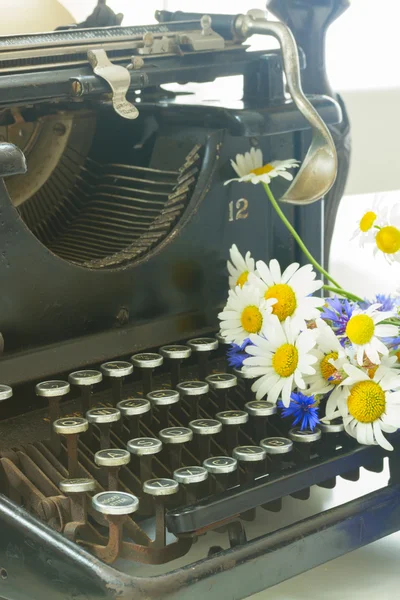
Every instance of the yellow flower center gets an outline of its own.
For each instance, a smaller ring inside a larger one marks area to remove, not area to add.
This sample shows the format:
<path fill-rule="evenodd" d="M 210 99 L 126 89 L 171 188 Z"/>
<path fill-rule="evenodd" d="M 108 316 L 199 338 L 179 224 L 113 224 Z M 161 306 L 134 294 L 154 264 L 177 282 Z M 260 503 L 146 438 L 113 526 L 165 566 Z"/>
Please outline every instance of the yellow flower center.
<path fill-rule="evenodd" d="M 375 328 L 374 322 L 370 316 L 364 314 L 352 316 L 347 324 L 346 329 L 346 334 L 351 342 L 357 345 L 362 345 L 366 344 L 370 341 L 373 336 Z"/>
<path fill-rule="evenodd" d="M 274 170 L 274 168 L 271 164 L 267 164 L 263 166 L 252 170 L 251 169 L 251 173 L 256 174 L 254 175 L 260 176 L 266 174 L 267 174 L 273 170 Z"/>
<path fill-rule="evenodd" d="M 249 273 L 250 272 L 246 271 L 239 276 L 237 280 L 236 285 L 239 285 L 241 288 L 247 282 Z"/>
<path fill-rule="evenodd" d="M 248 306 L 242 311 L 241 318 L 241 323 L 244 330 L 248 333 L 257 333 L 261 330 L 263 319 L 260 310 L 255 306 Z"/>
<path fill-rule="evenodd" d="M 372 381 L 362 381 L 355 384 L 351 389 L 347 402 L 349 413 L 357 420 L 362 423 L 371 423 L 377 420 L 385 412 L 386 402 L 385 393 L 379 385 Z"/>
<path fill-rule="evenodd" d="M 386 254 L 394 254 L 400 250 L 400 230 L 395 227 L 391 226 L 386 226 L 381 228 L 378 232 L 376 236 L 376 243 L 379 250 Z"/>
<path fill-rule="evenodd" d="M 335 360 L 339 357 L 337 352 L 332 352 L 324 356 L 320 363 L 320 370 L 323 378 L 330 383 L 334 385 L 338 385 L 340 383 L 340 379 L 334 378 L 330 380 L 336 373 L 337 375 L 337 370 L 334 365 L 333 365 L 328 361 L 333 360 L 331 359 Z"/>
<path fill-rule="evenodd" d="M 292 315 L 297 307 L 297 303 L 295 293 L 289 285 L 285 284 L 277 284 L 270 287 L 265 293 L 265 299 L 275 298 L 277 301 L 272 307 L 272 313 L 278 317 L 280 321 L 284 321 L 287 317 Z"/>
<path fill-rule="evenodd" d="M 367 211 L 363 216 L 360 221 L 360 229 L 362 232 L 366 232 L 370 230 L 377 217 L 377 216 L 374 212 L 370 211 Z"/>
<path fill-rule="evenodd" d="M 276 373 L 282 377 L 286 378 L 293 374 L 297 367 L 298 363 L 298 351 L 296 347 L 290 344 L 286 343 L 278 348 L 275 353 L 273 357 L 273 367 Z"/>

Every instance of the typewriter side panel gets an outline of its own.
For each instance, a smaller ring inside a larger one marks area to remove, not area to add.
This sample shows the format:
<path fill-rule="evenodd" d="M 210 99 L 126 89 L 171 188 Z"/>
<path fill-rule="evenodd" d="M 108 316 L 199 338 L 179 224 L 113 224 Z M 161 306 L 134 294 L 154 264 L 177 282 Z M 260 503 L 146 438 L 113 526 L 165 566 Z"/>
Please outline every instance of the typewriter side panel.
<path fill-rule="evenodd" d="M 250 250 L 255 257 L 267 260 L 275 255 L 283 266 L 298 258 L 298 252 L 285 229 L 273 212 L 266 198 L 257 186 L 233 184 L 225 187 L 223 182 L 232 176 L 229 160 L 237 154 L 247 152 L 253 142 L 247 138 L 230 136 L 222 131 L 208 132 L 192 131 L 190 137 L 203 143 L 206 150 L 201 172 L 191 200 L 181 219 L 165 241 L 147 256 L 135 262 L 116 268 L 92 269 L 70 263 L 54 255 L 29 232 L 3 189 L 1 194 L 2 220 L 0 235 L 3 249 L 1 267 L 3 284 L 8 293 L 2 295 L 0 330 L 5 337 L 7 350 L 16 350 L 94 333 L 124 325 L 138 325 L 146 321 L 177 315 L 197 314 L 196 321 L 200 327 L 213 328 L 216 323 L 216 315 L 226 296 L 226 262 L 231 244 L 236 242 L 242 252 Z M 277 136 L 262 137 L 252 141 L 260 144 L 265 156 L 283 158 L 297 155 L 298 136 L 290 133 Z M 320 247 L 320 206 L 314 205 L 305 209 L 310 217 L 315 219 L 314 226 L 309 219 L 303 233 L 318 257 Z M 186 326 L 182 317 L 181 328 L 171 333 L 171 339 L 182 338 L 193 330 L 193 321 Z M 286 206 L 285 211 L 292 222 L 296 217 L 294 208 Z M 148 347 L 159 343 L 156 336 L 148 341 Z"/>

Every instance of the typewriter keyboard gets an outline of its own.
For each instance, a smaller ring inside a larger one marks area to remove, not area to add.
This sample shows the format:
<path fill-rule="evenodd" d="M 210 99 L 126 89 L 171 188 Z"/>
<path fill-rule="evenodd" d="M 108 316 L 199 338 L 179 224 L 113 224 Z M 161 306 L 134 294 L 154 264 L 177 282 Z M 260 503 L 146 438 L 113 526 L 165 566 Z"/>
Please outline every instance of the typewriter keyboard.
<path fill-rule="evenodd" d="M 282 497 L 290 495 L 300 500 L 307 500 L 312 485 L 333 489 L 337 475 L 356 482 L 361 466 L 375 472 L 382 471 L 384 453 L 375 448 L 357 446 L 354 440 L 346 435 L 340 420 L 323 425 L 313 432 L 294 428 L 277 414 L 277 407 L 265 401 L 256 400 L 251 390 L 252 381 L 240 371 L 230 369 L 225 362 L 223 341 L 210 336 L 133 355 L 131 359 L 107 362 L 97 368 L 75 371 L 63 379 L 36 384 L 36 395 L 49 403 L 46 411 L 34 411 L 29 416 L 29 428 L 25 416 L 1 423 L 1 490 L 15 502 L 107 563 L 113 563 L 119 558 L 150 564 L 163 564 L 185 555 L 198 537 L 212 530 L 223 536 L 234 546 L 246 542 L 246 525 L 256 519 L 256 508 L 271 513 L 281 511 Z M 12 389 L 4 385 L 0 389 L 0 399 L 5 401 L 12 396 Z M 12 431 L 22 432 L 24 443 L 15 443 Z"/>

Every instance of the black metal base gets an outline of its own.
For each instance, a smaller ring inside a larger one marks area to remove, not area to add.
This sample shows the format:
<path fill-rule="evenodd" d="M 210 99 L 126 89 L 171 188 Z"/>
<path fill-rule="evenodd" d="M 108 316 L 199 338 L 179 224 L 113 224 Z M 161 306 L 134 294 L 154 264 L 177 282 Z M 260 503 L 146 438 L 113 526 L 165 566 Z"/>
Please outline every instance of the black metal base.
<path fill-rule="evenodd" d="M 400 483 L 393 483 L 387 487 L 264 536 L 162 576 L 141 578 L 129 576 L 105 565 L 82 549 L 38 521 L 5 497 L 0 498 L 0 595 L 7 600 L 40 600 L 47 598 L 62 600 L 69 598 L 91 600 L 110 598 L 121 600 L 132 600 L 201 598 L 207 596 L 208 600 L 239 600 L 390 534 L 400 529 Z"/>

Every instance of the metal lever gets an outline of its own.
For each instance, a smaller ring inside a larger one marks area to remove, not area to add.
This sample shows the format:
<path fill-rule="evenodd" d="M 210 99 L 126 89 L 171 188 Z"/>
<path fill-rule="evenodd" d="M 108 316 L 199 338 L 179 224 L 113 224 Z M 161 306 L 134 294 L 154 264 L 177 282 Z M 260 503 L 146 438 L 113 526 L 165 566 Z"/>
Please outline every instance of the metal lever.
<path fill-rule="evenodd" d="M 293 182 L 280 200 L 292 204 L 309 204 L 323 197 L 331 188 L 335 181 L 337 173 L 337 158 L 336 149 L 331 135 L 327 127 L 317 112 L 304 94 L 301 84 L 299 60 L 296 42 L 289 28 L 281 22 L 271 22 L 264 19 L 256 18 L 251 15 L 241 15 L 236 19 L 235 26 L 236 34 L 242 38 L 247 38 L 254 34 L 271 35 L 278 39 L 282 50 L 284 70 L 288 89 L 295 104 L 311 126 L 313 135 L 310 147 L 304 160 Z"/>
<path fill-rule="evenodd" d="M 112 92 L 112 102 L 115 112 L 125 119 L 136 119 L 139 115 L 138 109 L 132 104 L 125 99 L 131 82 L 130 74 L 127 69 L 119 65 L 112 64 L 104 50 L 100 49 L 89 50 L 87 54 L 89 62 L 95 74 L 104 79 L 110 85 Z"/>

